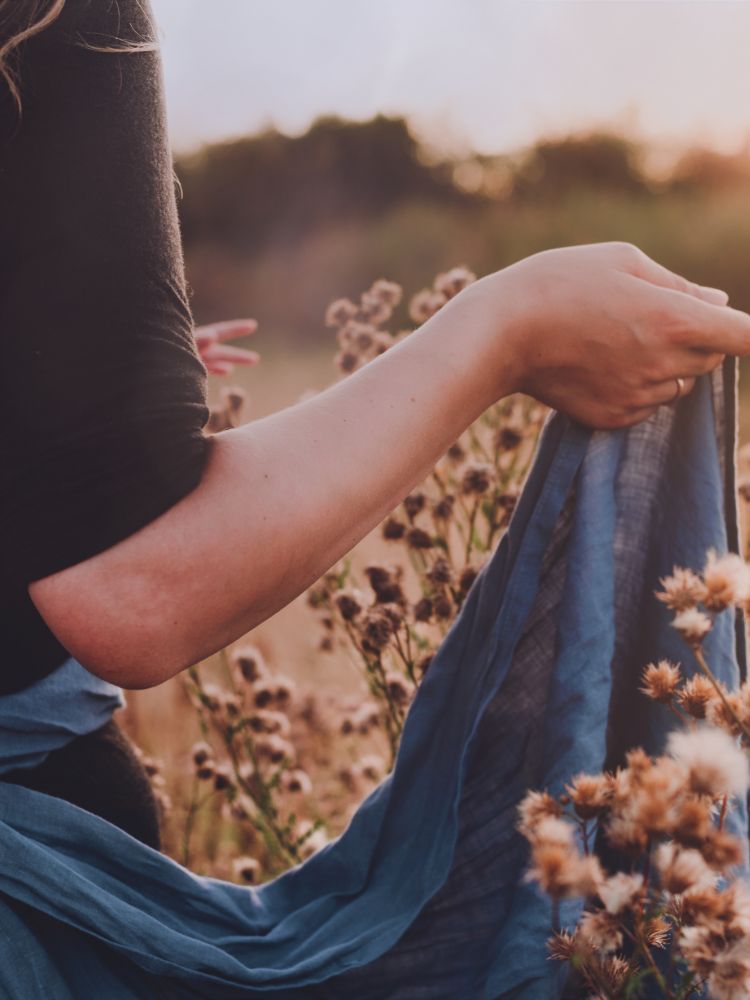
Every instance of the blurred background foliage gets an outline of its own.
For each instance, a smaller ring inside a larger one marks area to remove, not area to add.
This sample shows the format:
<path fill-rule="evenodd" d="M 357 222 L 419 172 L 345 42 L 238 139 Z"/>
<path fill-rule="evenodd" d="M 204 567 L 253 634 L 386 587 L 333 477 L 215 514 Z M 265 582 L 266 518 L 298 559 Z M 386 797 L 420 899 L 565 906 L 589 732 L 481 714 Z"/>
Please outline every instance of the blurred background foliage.
<path fill-rule="evenodd" d="M 198 322 L 231 315 L 253 315 L 262 325 L 253 342 L 262 352 L 295 351 L 313 355 L 331 342 L 321 318 L 330 299 L 357 294 L 376 277 L 393 278 L 408 288 L 421 288 L 438 272 L 461 262 L 481 275 L 547 247 L 612 239 L 631 240 L 666 265 L 698 281 L 725 288 L 738 308 L 750 308 L 746 264 L 750 242 L 750 154 L 725 155 L 702 148 L 688 149 L 665 164 L 652 150 L 624 135 L 603 131 L 545 140 L 515 154 L 446 159 L 418 142 L 404 119 L 379 116 L 363 123 L 328 117 L 317 120 L 303 135 L 292 137 L 274 131 L 210 146 L 177 160 L 176 168 L 182 187 L 180 206 L 187 267 Z"/>

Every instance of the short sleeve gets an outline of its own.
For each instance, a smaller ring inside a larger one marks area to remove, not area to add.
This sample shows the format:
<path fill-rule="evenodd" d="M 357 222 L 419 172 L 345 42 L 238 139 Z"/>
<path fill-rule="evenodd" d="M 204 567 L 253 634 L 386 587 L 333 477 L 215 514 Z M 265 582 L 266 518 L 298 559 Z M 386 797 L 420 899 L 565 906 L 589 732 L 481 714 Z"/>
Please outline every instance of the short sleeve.
<path fill-rule="evenodd" d="M 152 41 L 153 27 L 147 4 L 139 0 L 69 0 L 58 22 L 27 42 L 21 54 L 22 115 L 19 120 L 6 97 L 0 110 L 0 336 L 2 340 L 2 432 L 4 441 L 0 497 L 0 520 L 5 568 L 16 583 L 33 581 L 104 551 L 165 512 L 198 485 L 207 456 L 206 372 L 196 352 L 185 286 L 171 162 L 165 125 L 161 66 L 158 52 L 111 53 L 91 49 Z"/>

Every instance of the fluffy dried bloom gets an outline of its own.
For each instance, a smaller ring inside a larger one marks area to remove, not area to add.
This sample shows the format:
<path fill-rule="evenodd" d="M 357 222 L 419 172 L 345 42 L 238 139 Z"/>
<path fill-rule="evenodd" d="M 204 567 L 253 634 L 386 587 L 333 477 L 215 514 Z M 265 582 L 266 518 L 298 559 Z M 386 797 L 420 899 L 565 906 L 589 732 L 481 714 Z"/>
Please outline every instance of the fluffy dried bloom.
<path fill-rule="evenodd" d="M 651 947 L 662 949 L 666 947 L 669 940 L 672 929 L 670 923 L 662 917 L 658 916 L 646 922 L 645 929 L 645 936 L 648 943 Z"/>
<path fill-rule="evenodd" d="M 309 858 L 325 846 L 328 842 L 328 838 L 323 828 L 313 829 L 313 824 L 308 821 L 303 821 L 298 828 L 298 838 L 304 838 L 304 842 L 300 845 L 299 850 L 300 856 L 304 859 Z"/>
<path fill-rule="evenodd" d="M 342 588 L 333 595 L 333 601 L 345 621 L 353 621 L 362 611 L 367 604 L 366 598 L 362 592 L 353 588 Z"/>
<path fill-rule="evenodd" d="M 461 573 L 459 580 L 459 590 L 462 596 L 466 596 L 471 588 L 479 573 L 478 569 L 472 566 L 467 566 Z"/>
<path fill-rule="evenodd" d="M 577 938 L 565 931 L 560 931 L 552 936 L 547 943 L 549 954 L 551 959 L 564 962 L 568 962 L 576 956 L 578 949 L 578 945 Z"/>
<path fill-rule="evenodd" d="M 452 494 L 446 494 L 433 504 L 432 512 L 434 517 L 438 520 L 447 521 L 453 516 L 455 504 L 455 496 Z"/>
<path fill-rule="evenodd" d="M 312 782 L 310 778 L 306 772 L 300 769 L 295 769 L 283 772 L 280 783 L 283 790 L 291 794 L 311 795 L 313 789 Z"/>
<path fill-rule="evenodd" d="M 453 603 L 449 595 L 445 591 L 434 596 L 433 603 L 434 612 L 437 619 L 442 620 L 446 620 L 452 617 L 453 613 Z"/>
<path fill-rule="evenodd" d="M 362 757 L 356 766 L 356 771 L 369 781 L 376 782 L 380 781 L 384 776 L 386 772 L 386 766 L 382 757 L 376 754 L 367 754 Z"/>
<path fill-rule="evenodd" d="M 259 709 L 252 714 L 247 719 L 247 725 L 250 730 L 256 733 L 265 734 L 277 733 L 283 736 L 288 736 L 291 726 L 289 719 L 283 712 Z"/>
<path fill-rule="evenodd" d="M 382 530 L 383 538 L 390 541 L 400 540 L 404 535 L 406 531 L 406 525 L 395 517 L 390 517 L 383 523 Z"/>
<path fill-rule="evenodd" d="M 293 762 L 295 758 L 295 750 L 293 745 L 282 737 L 277 734 L 269 734 L 259 737 L 255 742 L 255 748 L 257 755 L 261 759 L 265 759 L 274 764 L 279 764 L 284 761 Z"/>
<path fill-rule="evenodd" d="M 690 795 L 678 802 L 674 822 L 670 831 L 671 836 L 682 845 L 701 848 L 712 829 L 711 800 Z"/>
<path fill-rule="evenodd" d="M 713 886 L 717 876 L 708 866 L 698 850 L 681 848 L 672 842 L 659 845 L 655 853 L 655 861 L 661 877 L 662 886 L 670 893 L 681 894 L 690 889 L 705 889 Z"/>
<path fill-rule="evenodd" d="M 523 440 L 522 432 L 510 426 L 503 426 L 496 431 L 495 442 L 499 450 L 504 451 L 511 451 L 517 448 Z"/>
<path fill-rule="evenodd" d="M 483 463 L 472 463 L 464 470 L 461 481 L 461 489 L 464 494 L 469 495 L 481 495 L 487 492 L 490 488 L 494 475 L 494 469 L 490 465 Z"/>
<path fill-rule="evenodd" d="M 326 312 L 325 321 L 326 325 L 330 327 L 338 327 L 343 326 L 355 316 L 357 312 L 357 307 L 351 300 L 344 298 L 333 301 L 329 306 Z"/>
<path fill-rule="evenodd" d="M 534 836 L 536 830 L 542 820 L 549 818 L 559 818 L 562 813 L 562 808 L 559 802 L 547 792 L 529 791 L 518 807 L 519 821 L 518 828 L 521 833 L 528 838 Z"/>
<path fill-rule="evenodd" d="M 735 737 L 742 735 L 743 731 L 737 720 L 747 719 L 747 708 L 738 692 L 729 692 L 722 686 L 724 701 L 717 696 L 708 705 L 706 712 L 706 721 L 716 727 Z"/>
<path fill-rule="evenodd" d="M 382 651 L 389 642 L 393 634 L 393 622 L 382 606 L 368 610 L 358 621 L 358 626 L 362 640 L 362 645 L 366 652 L 377 655 Z"/>
<path fill-rule="evenodd" d="M 420 512 L 425 508 L 427 499 L 424 493 L 420 491 L 415 491 L 407 496 L 402 502 L 408 518 L 412 522 Z"/>
<path fill-rule="evenodd" d="M 261 873 L 261 868 L 260 864 L 256 859 L 249 857 L 239 857 L 233 861 L 232 866 L 235 877 L 240 879 L 244 882 L 250 884 L 255 884 L 259 880 Z"/>
<path fill-rule="evenodd" d="M 527 875 L 527 880 L 537 882 L 543 891 L 554 898 L 589 897 L 595 893 L 601 877 L 601 870 L 598 860 L 593 856 L 582 857 L 569 847 L 549 841 L 541 841 L 534 844 L 532 851 L 532 862 Z"/>
<path fill-rule="evenodd" d="M 260 679 L 268 673 L 263 655 L 257 647 L 250 645 L 234 648 L 231 654 L 231 662 L 236 667 L 247 682 L 252 683 Z"/>
<path fill-rule="evenodd" d="M 228 765 L 215 765 L 213 771 L 213 776 L 214 786 L 217 791 L 227 790 L 233 783 L 233 777 L 232 772 Z"/>
<path fill-rule="evenodd" d="M 597 910 L 583 914 L 578 929 L 578 934 L 592 949 L 601 954 L 609 954 L 616 951 L 623 945 L 623 935 L 616 917 L 607 911 Z"/>
<path fill-rule="evenodd" d="M 706 726 L 694 731 L 673 732 L 668 739 L 668 752 L 688 770 L 690 789 L 696 793 L 716 797 L 726 794 L 745 795 L 750 781 L 747 756 L 728 734 L 718 729 Z"/>
<path fill-rule="evenodd" d="M 707 986 L 709 995 L 715 1000 L 745 1000 L 750 994 L 750 943 L 746 940 L 737 940 L 716 955 L 708 979 Z"/>
<path fill-rule="evenodd" d="M 433 614 L 433 604 L 431 599 L 427 597 L 423 597 L 413 606 L 413 615 L 416 622 L 429 622 Z"/>
<path fill-rule="evenodd" d="M 213 749 L 211 745 L 204 741 L 200 741 L 193 746 L 192 751 L 192 757 L 193 761 L 196 766 L 201 766 L 213 758 Z"/>
<path fill-rule="evenodd" d="M 351 350 L 341 350 L 335 355 L 334 362 L 339 369 L 345 374 L 351 373 L 357 369 L 360 360 L 358 355 Z"/>
<path fill-rule="evenodd" d="M 679 667 L 666 660 L 662 660 L 657 663 L 648 664 L 643 673 L 643 685 L 640 690 L 654 700 L 667 704 L 671 702 L 680 683 L 681 675 Z"/>
<path fill-rule="evenodd" d="M 673 610 L 679 612 L 693 608 L 703 600 L 705 589 L 700 577 L 691 570 L 675 567 L 672 575 L 661 579 L 660 583 L 664 590 L 656 593 L 657 598 L 668 607 Z"/>
<path fill-rule="evenodd" d="M 718 871 L 725 871 L 730 868 L 741 863 L 744 857 L 744 852 L 741 842 L 734 836 L 724 830 L 712 829 L 700 846 L 700 852 L 710 867 Z"/>
<path fill-rule="evenodd" d="M 437 586 L 452 584 L 454 576 L 453 569 L 449 561 L 443 556 L 439 556 L 435 561 L 426 575 L 428 580 L 433 584 Z"/>
<path fill-rule="evenodd" d="M 697 674 L 688 680 L 677 693 L 677 703 L 682 709 L 694 718 L 701 720 L 706 718 L 708 706 L 717 696 L 715 689 L 709 680 L 703 674 Z"/>
<path fill-rule="evenodd" d="M 390 672 L 385 675 L 385 686 L 389 699 L 397 705 L 402 706 L 407 705 L 411 698 L 412 690 L 403 676 L 396 673 Z"/>
<path fill-rule="evenodd" d="M 750 569 L 738 555 L 730 554 L 718 557 L 714 551 L 710 551 L 703 576 L 705 591 L 702 601 L 706 608 L 715 612 L 721 612 L 731 605 L 744 603 L 750 594 Z"/>
<path fill-rule="evenodd" d="M 405 603 L 405 598 L 400 581 L 403 573 L 402 566 L 386 566 L 372 564 L 365 569 L 365 574 L 375 594 L 378 603 Z"/>
<path fill-rule="evenodd" d="M 369 294 L 379 299 L 394 308 L 400 304 L 403 294 L 402 288 L 399 284 L 383 279 L 379 279 L 373 283 Z"/>
<path fill-rule="evenodd" d="M 461 291 L 477 280 L 475 275 L 469 268 L 462 266 L 457 266 L 447 272 L 439 274 L 434 281 L 434 287 L 435 291 L 449 299 L 457 295 Z"/>
<path fill-rule="evenodd" d="M 642 874 L 628 874 L 621 872 L 605 879 L 598 887 L 598 894 L 607 912 L 613 915 L 617 915 L 631 908 L 642 892 L 644 880 Z"/>
<path fill-rule="evenodd" d="M 699 645 L 712 628 L 712 622 L 711 618 L 696 608 L 689 608 L 678 613 L 671 623 L 681 634 L 685 641 L 692 645 Z"/>
<path fill-rule="evenodd" d="M 411 301 L 409 308 L 409 314 L 411 319 L 418 325 L 420 325 L 432 317 L 447 302 L 447 297 L 443 294 L 430 289 L 425 289 L 414 296 Z"/>
<path fill-rule="evenodd" d="M 607 807 L 610 796 L 610 785 L 604 775 L 592 775 L 580 774 L 575 777 L 570 785 L 566 785 L 566 790 L 573 804 L 576 813 L 583 819 L 589 819 L 599 814 Z"/>
<path fill-rule="evenodd" d="M 422 550 L 430 549 L 434 546 L 434 542 L 431 536 L 425 531 L 418 527 L 411 527 L 406 534 L 406 540 L 409 547 L 413 549 Z"/>

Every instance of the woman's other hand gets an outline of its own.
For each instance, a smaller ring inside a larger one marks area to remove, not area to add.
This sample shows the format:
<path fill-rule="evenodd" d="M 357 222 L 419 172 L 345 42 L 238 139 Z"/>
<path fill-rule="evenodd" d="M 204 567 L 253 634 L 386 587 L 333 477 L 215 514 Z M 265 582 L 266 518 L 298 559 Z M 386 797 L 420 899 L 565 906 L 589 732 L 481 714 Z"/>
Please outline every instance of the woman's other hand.
<path fill-rule="evenodd" d="M 255 365 L 261 359 L 256 352 L 233 346 L 227 346 L 225 342 L 255 333 L 257 326 L 257 321 L 250 319 L 224 321 L 196 327 L 194 332 L 197 349 L 208 372 L 215 375 L 226 375 L 231 374 L 236 364 L 247 365 Z"/>
<path fill-rule="evenodd" d="M 717 367 L 726 354 L 750 354 L 750 316 L 727 306 L 728 296 L 722 291 L 697 285 L 662 267 L 633 245 L 619 243 L 607 243 L 543 251 L 478 282 L 465 293 L 481 297 L 483 310 L 493 310 L 502 334 L 494 336 L 499 349 L 495 364 L 505 377 L 509 365 L 516 366 L 515 387 L 593 428 L 613 428 L 633 425 L 692 389 L 696 377 Z"/>

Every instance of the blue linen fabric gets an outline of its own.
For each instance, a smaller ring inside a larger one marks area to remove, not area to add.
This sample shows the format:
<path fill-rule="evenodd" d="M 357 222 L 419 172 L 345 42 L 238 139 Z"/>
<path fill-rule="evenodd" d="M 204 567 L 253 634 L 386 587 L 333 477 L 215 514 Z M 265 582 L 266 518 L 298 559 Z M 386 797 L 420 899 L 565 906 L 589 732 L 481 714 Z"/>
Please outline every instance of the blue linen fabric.
<path fill-rule="evenodd" d="M 51 752 L 64 746 L 76 738 L 94 731 L 107 723 L 115 711 L 125 705 L 121 689 L 92 674 L 73 658 L 69 658 L 53 672 L 22 691 L 0 698 L 0 776 L 15 770 L 39 766 Z"/>
<path fill-rule="evenodd" d="M 194 875 L 105 822 L 75 807 L 20 787 L 0 784 L 0 995 L 12 998 L 223 998 L 267 996 L 327 1000 L 547 1000 L 561 994 L 566 971 L 545 953 L 551 917 L 549 902 L 523 878 L 528 851 L 515 829 L 517 804 L 528 788 L 560 789 L 576 773 L 615 765 L 633 744 L 659 750 L 673 721 L 666 710 L 637 693 L 643 664 L 659 656 L 682 660 L 689 674 L 695 667 L 652 592 L 675 564 L 701 569 L 708 548 L 737 547 L 733 480 L 734 376 L 732 367 L 700 382 L 690 396 L 629 432 L 591 433 L 557 415 L 548 423 L 508 534 L 476 582 L 437 654 L 409 714 L 394 773 L 360 807 L 344 835 L 299 867 L 260 888 L 246 888 Z M 744 676 L 744 649 L 732 613 L 720 616 L 706 646 L 716 673 L 730 686 Z M 746 806 L 739 804 L 730 815 L 731 828 L 747 838 Z M 576 920 L 578 903 L 564 907 L 564 921 Z"/>

